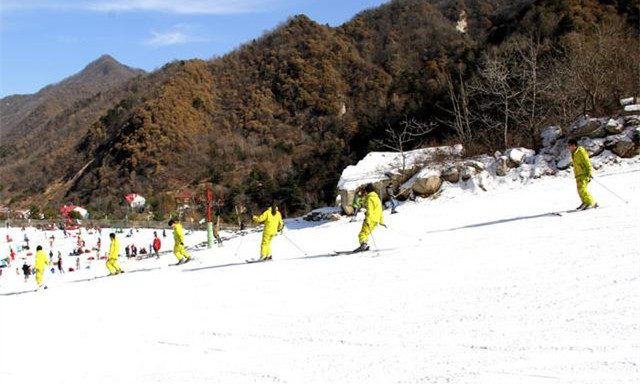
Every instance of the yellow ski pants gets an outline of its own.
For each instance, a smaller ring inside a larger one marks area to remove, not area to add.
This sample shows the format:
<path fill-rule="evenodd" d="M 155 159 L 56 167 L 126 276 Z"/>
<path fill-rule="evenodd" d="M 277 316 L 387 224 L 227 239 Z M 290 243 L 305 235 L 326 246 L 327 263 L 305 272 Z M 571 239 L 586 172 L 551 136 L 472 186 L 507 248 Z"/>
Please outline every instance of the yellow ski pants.
<path fill-rule="evenodd" d="M 263 258 L 267 256 L 271 256 L 271 250 L 270 245 L 272 240 L 275 236 L 275 234 L 268 234 L 264 232 L 263 233 L 261 245 L 261 257 Z"/>
<path fill-rule="evenodd" d="M 595 202 L 591 194 L 587 191 L 587 186 L 589 182 L 589 179 L 584 177 L 576 178 L 577 190 L 582 203 L 589 205 L 594 205 Z"/>
<path fill-rule="evenodd" d="M 36 268 L 35 272 L 36 280 L 36 281 L 38 285 L 42 284 L 43 280 L 43 275 L 44 271 L 45 270 Z"/>
<path fill-rule="evenodd" d="M 361 244 L 365 242 L 367 242 L 368 238 L 374 229 L 377 227 L 378 223 L 371 223 L 368 221 L 366 219 L 363 223 L 361 230 L 358 236 L 359 242 Z"/>
<path fill-rule="evenodd" d="M 187 259 L 191 257 L 190 256 L 189 253 L 185 250 L 184 245 L 180 244 L 174 244 L 173 252 L 176 257 L 180 260 L 184 257 Z"/>
<path fill-rule="evenodd" d="M 106 265 L 111 275 L 112 274 L 120 273 L 122 272 L 121 268 L 117 265 L 117 259 L 107 259 Z"/>

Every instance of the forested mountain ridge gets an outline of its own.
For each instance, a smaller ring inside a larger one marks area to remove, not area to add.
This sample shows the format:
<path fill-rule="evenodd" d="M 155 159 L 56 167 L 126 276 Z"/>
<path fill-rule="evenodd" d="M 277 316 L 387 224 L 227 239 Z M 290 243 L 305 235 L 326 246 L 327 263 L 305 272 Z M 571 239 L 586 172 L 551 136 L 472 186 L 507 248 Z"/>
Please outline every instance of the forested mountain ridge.
<path fill-rule="evenodd" d="M 632 47 L 638 37 L 628 26 L 636 26 L 637 3 L 578 0 L 552 1 L 482 1 L 394 0 L 380 7 L 365 11 L 338 28 L 321 25 L 301 14 L 221 58 L 172 62 L 152 73 L 82 101 L 66 111 L 53 126 L 63 129 L 71 124 L 71 116 L 85 116 L 77 137 L 66 139 L 65 150 L 51 149 L 46 157 L 52 172 L 39 160 L 16 167 L 16 161 L 0 154 L 0 200 L 8 203 L 31 202 L 43 205 L 71 199 L 89 205 L 92 210 L 108 213 L 118 210 L 122 195 L 134 191 L 148 195 L 160 210 L 161 194 L 181 188 L 196 189 L 205 182 L 225 190 L 227 211 L 235 205 L 261 206 L 272 198 L 280 199 L 290 212 L 333 201 L 336 182 L 342 168 L 376 147 L 375 140 L 383 138 L 385 130 L 410 118 L 438 125 L 426 139 L 460 141 L 487 149 L 531 142 L 539 126 L 588 109 L 612 109 L 617 95 L 638 93 L 633 66 L 619 68 L 609 81 L 618 89 L 587 85 L 589 79 L 571 84 L 576 88 L 561 94 L 563 105 L 553 103 L 551 81 L 536 88 L 521 65 L 528 43 L 535 42 L 538 78 L 554 79 L 556 88 L 566 88 L 578 72 L 577 47 L 585 47 L 605 26 L 616 25 L 623 29 L 607 34 Z M 503 63 L 515 75 L 504 84 L 525 89 L 515 103 L 519 105 L 517 114 L 508 108 L 507 120 L 499 106 L 500 94 L 486 94 L 491 67 Z M 456 124 L 452 115 L 461 94 L 474 96 L 466 101 L 470 134 Z M 35 141 L 15 140 L 15 147 L 33 148 Z M 530 114 L 531 105 L 548 112 L 544 115 Z M 462 19 L 467 26 L 462 31 L 458 28 Z"/>

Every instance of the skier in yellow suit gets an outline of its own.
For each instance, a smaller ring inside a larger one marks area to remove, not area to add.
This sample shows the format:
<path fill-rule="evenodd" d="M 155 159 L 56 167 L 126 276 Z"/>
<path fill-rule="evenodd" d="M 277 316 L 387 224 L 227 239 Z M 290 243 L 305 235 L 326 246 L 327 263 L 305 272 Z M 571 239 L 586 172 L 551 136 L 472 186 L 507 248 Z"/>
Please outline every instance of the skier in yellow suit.
<path fill-rule="evenodd" d="M 281 215 L 275 202 L 273 202 L 270 208 L 266 210 L 259 216 L 253 216 L 252 220 L 257 224 L 264 223 L 264 228 L 261 245 L 261 255 L 260 260 L 271 260 L 272 256 L 270 247 L 270 243 L 277 233 L 282 231 L 284 227 Z"/>
<path fill-rule="evenodd" d="M 120 244 L 118 239 L 116 239 L 115 233 L 110 233 L 109 237 L 111 241 L 110 245 L 109 252 L 106 263 L 106 265 L 109 271 L 110 272 L 108 276 L 116 275 L 125 272 L 117 265 L 117 261 L 119 254 Z"/>
<path fill-rule="evenodd" d="M 568 148 L 571 152 L 574 169 L 574 174 L 577 186 L 578 193 L 582 203 L 576 210 L 584 210 L 597 207 L 597 205 L 591 194 L 587 191 L 587 184 L 590 182 L 593 175 L 593 169 L 589 159 L 589 156 L 585 148 L 577 145 L 577 140 L 571 138 L 568 142 Z"/>
<path fill-rule="evenodd" d="M 174 254 L 178 259 L 178 264 L 182 264 L 190 261 L 190 257 L 189 253 L 185 250 L 184 243 L 184 234 L 183 229 L 181 224 L 171 219 L 168 224 L 173 230 L 174 242 L 174 246 L 173 250 Z"/>
<path fill-rule="evenodd" d="M 35 264 L 35 268 L 36 280 L 38 287 L 38 289 L 47 288 L 43 283 L 43 274 L 46 266 L 50 265 L 50 262 L 47 256 L 42 249 L 42 246 L 38 245 L 36 249 Z"/>
<path fill-rule="evenodd" d="M 365 203 L 364 205 L 366 209 L 365 218 L 360 232 L 358 236 L 360 246 L 355 250 L 356 252 L 365 251 L 369 249 L 367 241 L 372 232 L 377 226 L 379 224 L 384 226 L 381 201 L 372 184 L 368 184 L 365 188 Z"/>

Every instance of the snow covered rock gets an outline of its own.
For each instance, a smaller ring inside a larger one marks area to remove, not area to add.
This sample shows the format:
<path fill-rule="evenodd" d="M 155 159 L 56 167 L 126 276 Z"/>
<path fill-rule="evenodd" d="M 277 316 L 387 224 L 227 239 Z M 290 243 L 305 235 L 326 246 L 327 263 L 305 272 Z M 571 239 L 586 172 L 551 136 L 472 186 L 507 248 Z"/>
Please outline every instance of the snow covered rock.
<path fill-rule="evenodd" d="M 612 118 L 610 119 L 609 119 L 605 126 L 605 130 L 606 130 L 608 134 L 618 134 L 622 132 L 624 128 L 622 123 L 619 121 Z"/>
<path fill-rule="evenodd" d="M 542 140 L 542 146 L 546 148 L 554 145 L 557 140 L 562 136 L 562 132 L 561 128 L 555 126 L 551 126 L 541 131 L 540 135 Z"/>
<path fill-rule="evenodd" d="M 634 157 L 637 153 L 634 143 L 629 139 L 621 140 L 616 143 L 612 150 L 617 155 L 623 158 L 629 158 Z"/>
<path fill-rule="evenodd" d="M 617 164 L 621 161 L 620 157 L 616 155 L 612 152 L 608 150 L 605 150 L 598 156 L 591 159 L 591 162 L 594 169 L 599 169 L 608 164 Z"/>
<path fill-rule="evenodd" d="M 630 116 L 626 116 L 624 120 L 624 125 L 628 127 L 629 126 L 635 126 L 640 125 L 640 116 L 636 115 L 632 115 Z"/>
<path fill-rule="evenodd" d="M 539 178 L 543 176 L 552 175 L 557 174 L 557 170 L 554 165 L 554 157 L 550 155 L 539 155 L 534 157 L 531 172 L 531 177 L 535 178 Z"/>
<path fill-rule="evenodd" d="M 460 179 L 460 172 L 458 168 L 459 167 L 454 166 L 448 168 L 443 171 L 442 172 L 441 177 L 446 181 L 452 183 L 457 183 Z"/>
<path fill-rule="evenodd" d="M 579 145 L 584 147 L 587 151 L 590 157 L 596 156 L 603 152 L 605 148 L 605 139 L 598 139 L 584 138 L 579 141 Z"/>
<path fill-rule="evenodd" d="M 429 196 L 439 191 L 442 184 L 441 172 L 437 170 L 429 169 L 424 169 L 424 170 L 415 175 L 413 179 L 412 189 L 416 194 L 425 196 Z"/>
<path fill-rule="evenodd" d="M 508 158 L 505 156 L 501 156 L 496 160 L 495 167 L 495 171 L 497 176 L 505 176 L 507 173 L 509 169 L 508 162 Z"/>
<path fill-rule="evenodd" d="M 477 171 L 484 171 L 486 168 L 485 164 L 480 161 L 476 160 L 466 160 L 464 163 L 465 166 L 474 168 Z"/>
<path fill-rule="evenodd" d="M 569 168 L 570 167 L 572 163 L 572 159 L 570 151 L 567 149 L 562 153 L 556 161 L 556 165 L 557 169 L 561 170 L 565 170 Z"/>
<path fill-rule="evenodd" d="M 624 111 L 627 112 L 640 112 L 640 104 L 631 104 L 629 105 L 625 105 L 624 107 Z"/>
<path fill-rule="evenodd" d="M 525 162 L 526 159 L 535 156 L 535 151 L 529 149 L 523 148 L 514 148 L 507 150 L 506 155 L 508 159 L 508 165 L 512 168 L 516 168 Z"/>
<path fill-rule="evenodd" d="M 473 176 L 477 174 L 477 172 L 476 168 L 469 166 L 466 165 L 461 168 L 460 176 L 462 180 L 462 181 L 466 181 L 473 177 Z"/>
<path fill-rule="evenodd" d="M 604 127 L 601 121 L 597 119 L 590 118 L 581 120 L 575 125 L 574 125 L 570 131 L 572 137 L 584 137 L 601 138 L 606 136 L 607 132 Z"/>

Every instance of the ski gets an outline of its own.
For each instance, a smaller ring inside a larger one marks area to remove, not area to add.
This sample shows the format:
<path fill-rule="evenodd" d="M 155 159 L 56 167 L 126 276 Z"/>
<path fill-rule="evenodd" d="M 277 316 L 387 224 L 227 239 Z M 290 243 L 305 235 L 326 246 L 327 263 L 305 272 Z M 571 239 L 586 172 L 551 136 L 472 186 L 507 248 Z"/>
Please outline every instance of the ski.
<path fill-rule="evenodd" d="M 245 262 L 250 264 L 253 263 L 258 263 L 270 261 L 273 259 L 264 259 L 258 258 L 260 259 L 249 259 L 245 260 Z"/>
<path fill-rule="evenodd" d="M 333 252 L 333 256 L 344 255 L 354 254 L 368 252 L 371 250 L 369 249 L 365 249 L 367 250 L 359 250 L 341 251 L 335 251 Z"/>
<path fill-rule="evenodd" d="M 594 209 L 600 208 L 600 207 L 597 203 L 594 207 L 587 209 L 581 209 L 575 208 L 577 209 L 572 209 L 564 211 L 551 212 L 550 215 L 557 216 L 562 216 L 565 214 L 573 213 L 577 212 L 588 211 Z"/>
<path fill-rule="evenodd" d="M 192 257 L 190 257 L 185 260 L 187 261 L 174 263 L 173 264 L 169 264 L 169 266 L 174 266 L 183 265 L 189 263 L 192 259 Z"/>

